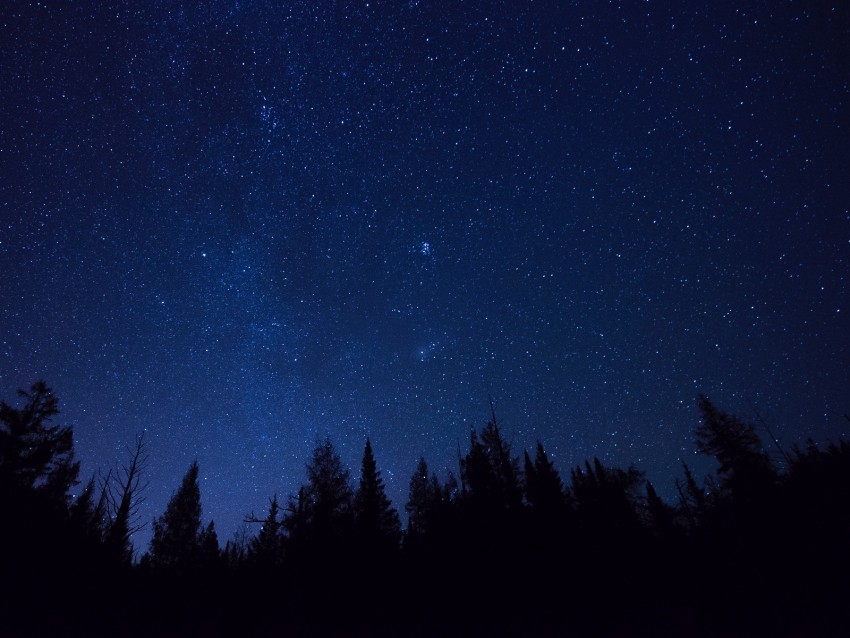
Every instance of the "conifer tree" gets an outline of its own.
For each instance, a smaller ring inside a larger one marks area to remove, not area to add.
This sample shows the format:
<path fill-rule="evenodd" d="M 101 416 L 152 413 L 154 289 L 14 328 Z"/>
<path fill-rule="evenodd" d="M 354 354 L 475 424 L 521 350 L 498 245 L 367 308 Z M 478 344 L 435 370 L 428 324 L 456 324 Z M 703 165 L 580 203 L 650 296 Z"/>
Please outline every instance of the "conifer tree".
<path fill-rule="evenodd" d="M 559 474 L 549 459 L 542 445 L 538 440 L 534 463 L 526 451 L 524 455 L 526 500 L 536 511 L 552 513 L 562 509 L 566 503 L 565 498 L 564 487 Z"/>
<path fill-rule="evenodd" d="M 199 534 L 201 526 L 201 512 L 200 489 L 198 483 L 199 468 L 196 461 L 191 464 L 178 489 L 170 500 L 164 513 L 153 522 L 153 536 L 150 544 L 149 561 L 153 568 L 171 568 L 182 570 L 194 567 L 197 562 L 200 543 Z"/>
<path fill-rule="evenodd" d="M 19 390 L 18 395 L 27 401 L 22 409 L 14 408 L 4 401 L 0 402 L 0 490 L 14 490 L 20 496 L 29 495 L 42 497 L 64 509 L 68 505 L 70 488 L 77 483 L 80 463 L 74 461 L 72 427 L 51 425 L 52 419 L 59 413 L 58 399 L 44 381 L 37 381 L 28 391 Z"/>
<path fill-rule="evenodd" d="M 198 540 L 199 558 L 199 562 L 200 566 L 209 569 L 217 567 L 221 561 L 221 550 L 216 530 L 215 529 L 214 521 L 210 521 L 208 525 L 200 532 Z"/>
<path fill-rule="evenodd" d="M 426 532 L 428 515 L 434 496 L 431 482 L 429 480 L 427 462 L 421 456 L 411 477 L 409 484 L 409 496 L 405 508 L 408 515 L 408 534 L 412 536 L 422 535 Z"/>
<path fill-rule="evenodd" d="M 674 529 L 675 510 L 664 502 L 657 493 L 651 481 L 646 480 L 646 505 L 649 524 L 656 535 L 663 537 L 668 536 Z"/>
<path fill-rule="evenodd" d="M 594 458 L 592 465 L 586 460 L 584 470 L 579 466 L 572 471 L 572 494 L 575 499 L 579 515 L 595 529 L 610 532 L 618 530 L 633 530 L 638 523 L 638 489 L 643 479 L 643 474 L 632 466 L 625 470 L 605 467 L 598 458 Z"/>
<path fill-rule="evenodd" d="M 359 485 L 354 502 L 355 526 L 359 542 L 372 549 L 392 549 L 397 547 L 400 537 L 400 521 L 397 513 L 386 495 L 384 483 L 377 468 L 370 441 L 367 437 L 363 458 Z"/>
<path fill-rule="evenodd" d="M 695 430 L 698 452 L 708 455 L 714 456 L 719 465 L 718 472 L 721 488 L 727 490 L 735 497 L 743 501 L 748 501 L 756 498 L 776 483 L 777 473 L 763 447 L 760 439 L 752 425 L 743 422 L 736 417 L 722 412 L 715 407 L 707 397 L 701 396 L 698 403 L 704 422 Z"/>
<path fill-rule="evenodd" d="M 292 532 L 290 538 L 295 542 L 305 542 L 321 545 L 348 536 L 351 526 L 353 493 L 351 488 L 349 472 L 344 466 L 329 437 L 318 443 L 306 468 L 308 483 L 300 489 L 297 501 L 293 499 L 290 503 L 286 525 Z"/>
<path fill-rule="evenodd" d="M 687 463 L 683 462 L 683 469 L 685 477 L 684 483 L 677 478 L 675 483 L 679 496 L 679 509 L 683 513 L 689 527 L 693 530 L 702 523 L 708 511 L 708 501 L 705 490 L 699 486 L 690 468 Z"/>
<path fill-rule="evenodd" d="M 262 526 L 257 536 L 252 539 L 248 549 L 248 556 L 251 563 L 262 568 L 269 568 L 279 565 L 283 558 L 283 548 L 282 521 L 279 517 L 279 507 L 276 494 L 271 500 L 267 516 L 262 522 Z"/>
<path fill-rule="evenodd" d="M 470 450 L 461 461 L 461 477 L 466 501 L 476 509 L 492 513 L 519 509 L 521 502 L 520 476 L 518 459 L 512 456 L 510 444 L 502 438 L 499 427 L 494 414 L 483 429 L 480 436 L 473 430 L 470 436 Z"/>

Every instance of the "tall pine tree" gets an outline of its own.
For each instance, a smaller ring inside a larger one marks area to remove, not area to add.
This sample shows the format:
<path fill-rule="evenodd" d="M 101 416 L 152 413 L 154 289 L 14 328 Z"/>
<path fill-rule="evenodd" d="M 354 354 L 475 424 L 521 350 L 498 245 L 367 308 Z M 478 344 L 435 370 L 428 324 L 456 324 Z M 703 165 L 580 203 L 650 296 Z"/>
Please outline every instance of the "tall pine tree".
<path fill-rule="evenodd" d="M 715 457 L 719 465 L 718 472 L 721 488 L 729 492 L 734 499 L 743 505 L 756 500 L 765 494 L 776 484 L 778 475 L 763 447 L 760 439 L 753 426 L 742 421 L 736 417 L 722 412 L 715 407 L 707 397 L 701 396 L 699 400 L 699 407 L 703 420 L 701 425 L 695 430 L 698 452 Z"/>
<path fill-rule="evenodd" d="M 358 541 L 368 549 L 385 550 L 397 548 L 400 538 L 400 522 L 398 514 L 386 495 L 384 483 L 377 468 L 370 441 L 367 439 L 363 456 L 360 480 L 354 503 L 355 527 Z"/>
<path fill-rule="evenodd" d="M 350 483 L 350 475 L 328 437 L 318 443 L 306 468 L 308 481 L 299 491 L 297 499 L 292 498 L 287 511 L 287 517 L 284 523 L 293 543 L 318 547 L 327 546 L 349 536 L 351 529 L 353 495 Z"/>
<path fill-rule="evenodd" d="M 37 496 L 64 508 L 68 504 L 70 488 L 76 484 L 79 472 L 79 462 L 74 461 L 72 427 L 51 425 L 52 419 L 59 413 L 58 399 L 44 381 L 39 381 L 32 385 L 29 391 L 19 390 L 18 395 L 27 401 L 22 409 L 17 409 L 4 402 L 0 402 L 0 490 L 7 495 L 15 493 L 19 496 Z"/>
<path fill-rule="evenodd" d="M 554 513 L 563 509 L 566 501 L 563 484 L 559 474 L 545 452 L 542 444 L 538 440 L 537 444 L 535 458 L 533 462 L 526 451 L 524 456 L 525 472 L 525 484 L 526 500 L 537 513 Z"/>
<path fill-rule="evenodd" d="M 263 521 L 259 533 L 251 541 L 248 548 L 248 559 L 253 566 L 263 569 L 268 569 L 279 565 L 283 559 L 283 546 L 282 521 L 279 517 L 280 510 L 276 494 L 271 500 L 267 516 Z"/>
<path fill-rule="evenodd" d="M 200 490 L 198 483 L 199 468 L 196 461 L 191 464 L 178 489 L 169 502 L 163 515 L 153 521 L 153 536 L 150 544 L 149 561 L 153 568 L 171 568 L 179 571 L 194 568 L 197 564 L 200 552 L 201 507 Z"/>

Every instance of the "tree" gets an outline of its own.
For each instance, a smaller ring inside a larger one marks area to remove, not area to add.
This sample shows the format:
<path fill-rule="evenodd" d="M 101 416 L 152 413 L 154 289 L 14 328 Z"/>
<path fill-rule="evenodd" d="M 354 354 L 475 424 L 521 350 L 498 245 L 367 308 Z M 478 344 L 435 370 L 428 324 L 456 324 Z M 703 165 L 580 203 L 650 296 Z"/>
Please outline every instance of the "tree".
<path fill-rule="evenodd" d="M 494 413 L 483 429 L 480 436 L 473 430 L 470 436 L 470 450 L 461 461 L 461 479 L 466 502 L 480 512 L 488 512 L 492 514 L 520 509 L 521 501 L 520 476 L 518 458 L 512 456 L 510 444 L 503 439 Z"/>
<path fill-rule="evenodd" d="M 17 409 L 4 402 L 0 402 L 0 489 L 7 493 L 14 492 L 20 496 L 26 494 L 41 497 L 54 504 L 64 507 L 68 505 L 70 488 L 76 484 L 79 473 L 79 462 L 74 461 L 72 428 L 68 426 L 49 425 L 58 412 L 58 399 L 44 381 L 38 381 L 31 386 L 30 391 L 19 390 L 18 395 L 27 401 L 22 409 Z"/>
<path fill-rule="evenodd" d="M 200 544 L 201 512 L 200 489 L 198 483 L 199 468 L 196 461 L 191 464 L 178 489 L 169 502 L 163 515 L 153 522 L 153 536 L 150 544 L 149 561 L 153 568 L 173 568 L 179 570 L 185 570 L 195 566 L 198 558 Z"/>
<path fill-rule="evenodd" d="M 221 563 L 221 551 L 217 534 L 215 528 L 214 521 L 210 521 L 208 525 L 201 531 L 198 538 L 199 560 L 199 566 L 206 568 L 216 568 Z"/>
<path fill-rule="evenodd" d="M 535 511 L 543 513 L 555 513 L 564 508 L 566 502 L 563 483 L 556 469 L 549 459 L 542 445 L 538 440 L 537 444 L 535 458 L 533 463 L 526 450 L 524 455 L 525 475 L 525 492 L 527 501 Z"/>
<path fill-rule="evenodd" d="M 572 471 L 572 493 L 576 501 L 578 514 L 594 529 L 608 533 L 618 531 L 633 531 L 639 521 L 637 513 L 638 490 L 643 480 L 643 474 L 632 466 L 625 470 L 617 468 L 606 468 L 597 457 L 593 459 L 593 466 L 585 460 L 585 468 L 577 467 Z"/>
<path fill-rule="evenodd" d="M 428 515 L 435 497 L 431 484 L 429 480 L 427 463 L 424 457 L 420 457 L 416 468 L 411 477 L 409 484 L 409 497 L 404 509 L 408 514 L 408 536 L 423 535 L 427 529 Z"/>
<path fill-rule="evenodd" d="M 360 480 L 354 503 L 354 521 L 358 540 L 368 548 L 377 549 L 397 549 L 400 538 L 400 523 L 398 514 L 386 495 L 384 483 L 377 468 L 370 441 L 367 437 L 362 463 Z"/>
<path fill-rule="evenodd" d="M 701 396 L 698 404 L 702 415 L 702 424 L 695 430 L 697 448 L 700 453 L 715 457 L 719 464 L 718 473 L 721 480 L 720 486 L 738 500 L 746 502 L 757 498 L 777 482 L 777 473 L 767 454 L 764 450 L 760 439 L 752 425 L 745 423 L 736 417 L 722 412 L 715 407 L 707 397 Z"/>
<path fill-rule="evenodd" d="M 320 545 L 336 542 L 347 536 L 351 526 L 352 504 L 353 494 L 351 489 L 349 472 L 343 465 L 329 438 L 325 438 L 316 445 L 311 460 L 306 466 L 308 483 L 299 490 L 298 498 L 290 500 L 286 525 L 291 531 L 290 539 L 295 542 L 304 542 Z"/>
<path fill-rule="evenodd" d="M 220 555 L 223 562 L 226 567 L 232 570 L 238 569 L 244 565 L 247 555 L 250 542 L 250 534 L 247 524 L 235 531 L 231 539 L 227 541 Z"/>
<path fill-rule="evenodd" d="M 271 500 L 267 517 L 261 521 L 262 525 L 258 534 L 251 541 L 248 548 L 248 559 L 254 565 L 265 568 L 274 567 L 281 563 L 283 556 L 283 548 L 282 521 L 278 517 L 280 510 L 276 494 Z M 248 519 L 248 522 L 259 522 L 253 516 Z"/>
<path fill-rule="evenodd" d="M 144 501 L 142 493 L 148 484 L 142 484 L 142 475 L 147 465 L 147 457 L 144 444 L 144 434 L 137 436 L 134 449 L 128 451 L 131 459 L 115 471 L 109 473 L 104 481 L 103 494 L 110 510 L 108 523 L 104 535 L 104 541 L 108 552 L 117 563 L 128 565 L 132 562 L 133 549 L 131 539 L 132 534 L 143 527 L 138 520 L 139 509 Z M 109 480 L 114 476 L 114 481 Z"/>
<path fill-rule="evenodd" d="M 683 462 L 683 468 L 685 476 L 684 483 L 677 478 L 675 483 L 679 496 L 679 508 L 686 518 L 688 526 L 692 529 L 696 529 L 704 521 L 709 509 L 709 500 L 706 494 L 706 490 L 698 485 L 696 480 L 690 468 L 687 463 Z"/>
<path fill-rule="evenodd" d="M 657 493 L 651 481 L 647 480 L 645 485 L 646 493 L 646 510 L 648 518 L 648 523 L 655 534 L 660 537 L 666 537 L 674 531 L 675 509 L 665 503 Z"/>

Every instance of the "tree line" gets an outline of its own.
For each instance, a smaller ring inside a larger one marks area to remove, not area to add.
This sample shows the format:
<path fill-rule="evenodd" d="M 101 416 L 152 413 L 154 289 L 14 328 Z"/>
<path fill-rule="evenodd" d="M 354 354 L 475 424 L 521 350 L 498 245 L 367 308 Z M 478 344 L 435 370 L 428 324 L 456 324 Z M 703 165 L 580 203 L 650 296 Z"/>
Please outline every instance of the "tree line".
<path fill-rule="evenodd" d="M 850 444 L 846 440 L 782 449 L 767 429 L 776 450 L 765 449 L 757 426 L 720 410 L 706 397 L 699 397 L 700 425 L 694 430 L 695 450 L 716 460 L 716 471 L 700 479 L 686 463 L 675 483 L 676 501 L 666 502 L 637 467 L 611 467 L 594 457 L 561 475 L 540 441 L 532 451 L 514 452 L 493 411 L 482 429 L 472 431 L 456 472 L 441 480 L 421 457 L 410 478 L 405 525 L 387 495 L 371 442 L 366 439 L 358 478 L 353 479 L 328 437 L 318 442 L 306 466 L 306 482 L 283 500 L 271 494 L 267 511 L 245 517 L 256 529 L 220 544 L 213 521 L 203 525 L 198 463 L 192 463 L 163 512 L 153 521 L 150 545 L 136 562 L 132 540 L 148 480 L 144 438 L 137 438 L 124 463 L 91 478 L 73 498 L 81 467 L 74 457 L 72 428 L 54 423 L 59 400 L 42 380 L 20 394 L 21 408 L 0 402 L 0 556 L 0 623 L 10 635 L 202 633 L 206 635 L 310 635 L 362 633 L 368 635 L 626 635 L 637 633 L 704 636 L 733 631 L 741 635 L 837 635 L 845 627 L 850 559 Z"/>

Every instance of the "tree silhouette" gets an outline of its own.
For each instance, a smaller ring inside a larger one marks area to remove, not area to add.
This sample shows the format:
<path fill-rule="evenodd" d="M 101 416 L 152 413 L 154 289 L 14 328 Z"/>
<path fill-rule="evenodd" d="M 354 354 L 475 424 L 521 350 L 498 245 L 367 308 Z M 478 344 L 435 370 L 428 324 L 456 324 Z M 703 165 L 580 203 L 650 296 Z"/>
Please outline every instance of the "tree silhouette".
<path fill-rule="evenodd" d="M 269 511 L 265 519 L 261 521 L 262 525 L 258 534 L 253 538 L 248 547 L 248 560 L 254 565 L 265 569 L 277 566 L 283 561 L 283 544 L 284 538 L 282 533 L 283 529 L 282 519 L 279 518 L 280 510 L 276 494 L 270 501 Z M 251 522 L 259 522 L 252 516 L 247 520 Z"/>
<path fill-rule="evenodd" d="M 168 568 L 178 571 L 189 569 L 195 566 L 198 558 L 200 542 L 199 535 L 201 524 L 201 512 L 200 489 L 198 483 L 199 468 L 196 461 L 191 464 L 182 481 L 180 486 L 170 500 L 164 513 L 153 522 L 153 532 L 148 559 L 151 567 L 159 569 Z"/>
<path fill-rule="evenodd" d="M 408 536 L 424 535 L 427 530 L 428 515 L 436 496 L 433 492 L 432 485 L 429 479 L 427 463 L 424 457 L 420 457 L 417 466 L 410 479 L 408 500 L 405 506 L 405 510 L 408 514 Z"/>
<path fill-rule="evenodd" d="M 311 459 L 306 466 L 308 483 L 300 489 L 297 500 L 292 499 L 288 508 L 286 527 L 292 531 L 290 538 L 295 542 L 300 542 L 315 546 L 320 546 L 337 542 L 349 536 L 351 525 L 353 493 L 351 488 L 349 471 L 345 468 L 330 439 L 326 437 L 315 446 Z"/>
<path fill-rule="evenodd" d="M 58 399 L 44 381 L 38 381 L 31 386 L 29 392 L 20 389 L 17 394 L 26 400 L 24 407 L 18 410 L 4 401 L 0 402 L 0 486 L 7 489 L 39 495 L 56 504 L 67 506 L 70 488 L 77 483 L 80 463 L 74 461 L 72 427 L 49 425 L 58 412 Z"/>
<path fill-rule="evenodd" d="M 210 521 L 208 525 L 201 530 L 198 539 L 198 545 L 199 557 L 198 562 L 200 567 L 207 569 L 213 569 L 219 566 L 221 559 L 221 550 L 215 526 L 214 521 Z"/>
<path fill-rule="evenodd" d="M 556 469 L 549 459 L 541 442 L 537 441 L 535 458 L 533 462 L 527 452 L 524 453 L 525 479 L 525 493 L 527 502 L 537 512 L 555 513 L 563 509 L 566 502 L 563 483 Z"/>
<path fill-rule="evenodd" d="M 136 437 L 135 447 L 128 451 L 130 458 L 128 462 L 106 476 L 103 487 L 103 499 L 109 507 L 108 520 L 104 534 L 104 544 L 113 561 L 126 566 L 132 561 L 133 549 L 130 536 L 144 526 L 138 520 L 139 509 L 145 500 L 142 493 L 147 486 L 142 480 L 142 475 L 148 465 L 143 434 Z"/>
<path fill-rule="evenodd" d="M 399 516 L 386 495 L 384 483 L 377 468 L 370 441 L 367 437 L 363 457 L 359 484 L 354 503 L 354 518 L 357 541 L 369 549 L 378 550 L 387 550 L 397 548 L 401 536 Z"/>
<path fill-rule="evenodd" d="M 503 439 L 494 412 L 482 431 L 480 436 L 473 430 L 470 435 L 470 450 L 461 461 L 461 475 L 464 500 L 472 509 L 492 514 L 520 509 L 522 497 L 518 459 L 511 455 L 511 445 Z"/>
<path fill-rule="evenodd" d="M 777 473 L 763 447 L 762 443 L 753 426 L 718 410 L 706 396 L 700 396 L 699 407 L 703 420 L 701 425 L 695 430 L 697 450 L 701 453 L 715 457 L 719 464 L 718 473 L 721 480 L 720 487 L 730 492 L 735 498 L 745 501 L 755 498 L 757 493 L 762 492 L 777 481 Z"/>
<path fill-rule="evenodd" d="M 691 529 L 695 529 L 704 522 L 709 510 L 710 503 L 705 489 L 699 486 L 689 466 L 683 461 L 683 468 L 685 479 L 683 483 L 679 478 L 675 478 L 675 485 L 679 495 L 679 508 Z"/>
<path fill-rule="evenodd" d="M 596 531 L 608 534 L 634 531 L 639 522 L 638 511 L 638 490 L 643 480 L 643 474 L 634 467 L 623 470 L 619 468 L 606 468 L 598 458 L 594 458 L 593 465 L 586 461 L 584 470 L 579 466 L 572 471 L 572 493 L 576 501 L 578 514 Z"/>
<path fill-rule="evenodd" d="M 655 535 L 659 537 L 666 538 L 675 531 L 676 510 L 661 499 L 651 482 L 647 480 L 645 485 L 646 493 L 646 507 L 648 522 Z"/>

